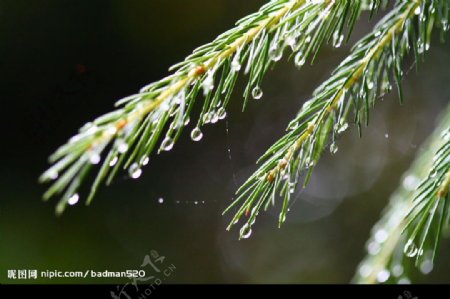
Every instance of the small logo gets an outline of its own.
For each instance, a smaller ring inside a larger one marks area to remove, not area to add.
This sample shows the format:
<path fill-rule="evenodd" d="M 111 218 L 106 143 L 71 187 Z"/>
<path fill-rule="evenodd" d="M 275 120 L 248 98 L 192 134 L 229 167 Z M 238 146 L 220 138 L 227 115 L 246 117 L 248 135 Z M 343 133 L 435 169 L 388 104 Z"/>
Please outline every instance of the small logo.
<path fill-rule="evenodd" d="M 419 299 L 418 295 L 413 297 L 412 293 L 410 291 L 404 291 L 402 295 L 399 295 L 397 299 Z"/>

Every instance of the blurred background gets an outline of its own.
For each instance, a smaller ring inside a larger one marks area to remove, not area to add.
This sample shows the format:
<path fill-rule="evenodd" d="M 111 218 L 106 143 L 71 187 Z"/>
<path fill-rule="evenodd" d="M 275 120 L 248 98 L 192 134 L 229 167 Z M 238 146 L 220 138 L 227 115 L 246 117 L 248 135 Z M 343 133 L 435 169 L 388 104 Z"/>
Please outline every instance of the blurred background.
<path fill-rule="evenodd" d="M 37 183 L 37 178 L 47 166 L 47 157 L 89 120 L 112 109 L 114 101 L 135 92 L 142 86 L 166 75 L 169 66 L 181 60 L 193 50 L 232 26 L 237 19 L 257 10 L 266 0 L 170 0 L 104 0 L 88 1 L 48 0 L 44 1 L 4 0 L 0 2 L 0 54 L 2 114 L 0 185 L 0 282 L 15 282 L 6 279 L 7 269 L 122 271 L 128 269 L 139 269 L 145 256 L 155 251 L 166 258 L 160 268 L 173 264 L 177 269 L 166 279 L 172 283 L 348 283 L 365 253 L 365 244 L 371 229 L 421 144 L 431 132 L 441 111 L 448 102 L 450 94 L 450 43 L 441 44 L 436 37 L 419 73 L 411 71 L 404 82 L 406 102 L 401 107 L 395 92 L 385 97 L 372 112 L 370 125 L 359 140 L 354 126 L 338 140 L 339 151 L 334 155 L 324 154 L 307 189 L 299 192 L 284 227 L 277 229 L 278 209 L 260 215 L 250 239 L 238 241 L 238 230 L 225 231 L 231 215 L 221 216 L 237 188 L 256 168 L 255 162 L 265 149 L 282 135 L 287 124 L 318 84 L 326 79 L 348 52 L 349 45 L 336 49 L 325 45 L 313 66 L 305 66 L 300 72 L 286 58 L 267 74 L 263 84 L 263 100 L 252 101 L 245 112 L 241 113 L 243 76 L 232 98 L 227 120 L 205 128 L 203 142 L 193 143 L 186 132 L 171 152 L 152 157 L 141 178 L 135 182 L 122 173 L 111 187 L 101 189 L 90 208 L 80 204 L 67 210 L 62 217 L 55 217 L 54 210 L 56 199 L 45 203 L 40 199 L 46 187 Z M 449 283 L 450 241 L 444 240 L 433 272 L 429 276 L 415 275 L 416 282 Z M 371 29 L 375 23 L 363 15 L 352 38 L 353 42 Z M 116 282 L 112 280 L 59 279 L 30 281 L 76 283 Z"/>

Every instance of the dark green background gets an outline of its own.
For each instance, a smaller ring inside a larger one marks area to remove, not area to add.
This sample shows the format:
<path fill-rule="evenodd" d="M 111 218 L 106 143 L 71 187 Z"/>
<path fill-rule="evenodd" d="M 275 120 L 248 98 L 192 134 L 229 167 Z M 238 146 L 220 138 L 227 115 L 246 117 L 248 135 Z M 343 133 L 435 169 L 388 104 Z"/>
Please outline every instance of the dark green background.
<path fill-rule="evenodd" d="M 123 173 L 110 188 L 102 188 L 91 207 L 79 204 L 57 219 L 54 214 L 55 200 L 44 204 L 40 197 L 46 187 L 37 184 L 37 177 L 47 166 L 46 159 L 53 150 L 68 139 L 82 124 L 111 109 L 115 100 L 135 92 L 142 86 L 167 74 L 168 67 L 233 25 L 236 20 L 257 9 L 265 1 L 209 0 L 144 0 L 46 1 L 5 0 L 0 2 L 1 140 L 2 161 L 0 171 L 0 282 L 15 282 L 6 279 L 6 269 L 72 270 L 115 270 L 138 269 L 144 256 L 154 249 L 166 257 L 165 264 L 175 264 L 177 270 L 167 279 L 171 282 L 194 283 L 345 283 L 350 281 L 359 262 L 365 253 L 365 242 L 373 225 L 422 142 L 430 133 L 440 112 L 450 99 L 449 44 L 441 44 L 435 40 L 419 73 L 411 71 L 404 82 L 406 103 L 400 107 L 395 92 L 379 102 L 372 114 L 371 123 L 359 141 L 354 125 L 339 141 L 339 152 L 331 158 L 327 152 L 321 161 L 309 187 L 301 193 L 284 226 L 278 230 L 276 209 L 260 216 L 250 239 L 238 242 L 238 230 L 224 231 L 230 216 L 221 217 L 221 213 L 230 201 L 238 185 L 255 169 L 254 162 L 282 133 L 288 122 L 320 82 L 327 78 L 332 70 L 349 51 L 349 45 L 336 49 L 325 46 L 314 64 L 299 71 L 285 59 L 269 72 L 263 84 L 263 100 L 252 101 L 245 112 L 241 114 L 242 86 L 237 87 L 228 115 L 229 135 L 224 121 L 204 129 L 205 138 L 199 143 L 190 142 L 187 132 L 171 152 L 153 158 L 139 181 L 132 181 Z M 418 282 L 449 282 L 449 243 L 447 239 L 442 245 L 435 271 L 427 277 L 415 275 Z M 356 27 L 352 41 L 369 31 L 374 24 L 364 15 Z M 42 282 L 101 282 L 97 280 L 62 279 Z M 160 197 L 164 198 L 164 204 L 157 203 Z M 228 158 L 229 147 L 233 158 Z"/>

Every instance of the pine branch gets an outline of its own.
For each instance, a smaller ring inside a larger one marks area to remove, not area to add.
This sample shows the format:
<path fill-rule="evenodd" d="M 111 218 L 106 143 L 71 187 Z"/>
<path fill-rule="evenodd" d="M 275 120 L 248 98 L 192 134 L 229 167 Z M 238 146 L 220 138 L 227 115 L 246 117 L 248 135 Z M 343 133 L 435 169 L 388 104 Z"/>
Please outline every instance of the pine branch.
<path fill-rule="evenodd" d="M 448 191 L 448 177 L 450 157 L 450 104 L 441 117 L 441 121 L 435 131 L 423 145 L 422 150 L 409 169 L 403 176 L 402 183 L 390 198 L 390 202 L 385 210 L 381 219 L 373 228 L 371 237 L 367 243 L 368 254 L 359 266 L 353 282 L 360 283 L 391 282 L 407 283 L 411 281 L 410 277 L 414 272 L 415 267 L 412 261 L 418 266 L 422 273 L 427 274 L 432 270 L 434 258 L 437 250 L 438 240 L 448 228 L 449 224 Z M 434 232 L 434 241 L 430 235 Z M 427 213 L 430 209 L 434 213 Z"/>
<path fill-rule="evenodd" d="M 394 9 L 383 18 L 375 27 L 373 31 L 361 40 L 353 47 L 352 52 L 338 67 L 329 79 L 316 89 L 311 100 L 306 102 L 296 117 L 288 126 L 288 133 L 280 139 L 260 158 L 261 166 L 239 189 L 235 201 L 226 209 L 225 213 L 235 206 L 241 204 L 227 229 L 231 229 L 244 215 L 248 217 L 240 231 L 241 239 L 250 236 L 251 228 L 261 208 L 265 210 L 274 205 L 279 195 L 282 199 L 282 205 L 279 217 L 279 226 L 285 221 L 292 194 L 300 180 L 306 185 L 319 158 L 331 138 L 330 152 L 337 152 L 336 137 L 348 128 L 350 110 L 354 115 L 353 121 L 357 124 L 360 134 L 363 123 L 368 124 L 370 110 L 380 96 L 391 89 L 392 78 L 396 83 L 401 103 L 403 99 L 401 84 L 403 73 L 401 64 L 405 55 L 412 51 L 417 62 L 421 62 L 423 54 L 429 49 L 431 32 L 435 25 L 442 27 L 445 32 L 448 28 L 447 23 L 448 3 L 444 1 L 418 1 L 398 1 Z M 304 178 L 300 177 L 306 171 Z"/>
<path fill-rule="evenodd" d="M 53 196 L 63 194 L 56 208 L 58 214 L 63 212 L 67 204 L 74 204 L 79 201 L 78 189 L 94 165 L 102 163 L 87 200 L 88 205 L 103 182 L 109 184 L 121 168 L 127 169 L 132 178 L 139 178 L 142 172 L 142 167 L 148 164 L 151 153 L 157 148 L 158 152 L 171 150 L 185 126 L 189 123 L 191 111 L 199 93 L 203 93 L 202 109 L 190 137 L 195 141 L 199 141 L 202 137 L 201 127 L 206 124 L 213 123 L 226 117 L 226 109 L 241 67 L 248 76 L 248 82 L 244 94 L 244 109 L 250 96 L 258 100 L 263 94 L 260 86 L 264 75 L 271 66 L 282 58 L 285 48 L 290 47 L 294 54 L 295 64 L 300 68 L 308 57 L 314 57 L 322 44 L 331 40 L 336 47 L 340 46 L 344 38 L 344 28 L 346 24 L 350 33 L 362 9 L 362 1 L 343 1 L 325 0 L 321 1 L 291 0 L 273 0 L 262 7 L 258 12 L 248 16 L 237 22 L 236 27 L 222 34 L 212 42 L 198 48 L 182 62 L 171 67 L 172 74 L 141 89 L 139 93 L 120 100 L 116 104 L 117 109 L 98 118 L 82 127 L 80 131 L 50 157 L 50 162 L 55 164 L 40 177 L 41 182 L 54 181 L 44 196 L 46 200 Z M 377 1 L 369 8 L 375 11 L 380 7 L 382 1 Z M 157 146 L 162 135 L 164 140 Z"/>

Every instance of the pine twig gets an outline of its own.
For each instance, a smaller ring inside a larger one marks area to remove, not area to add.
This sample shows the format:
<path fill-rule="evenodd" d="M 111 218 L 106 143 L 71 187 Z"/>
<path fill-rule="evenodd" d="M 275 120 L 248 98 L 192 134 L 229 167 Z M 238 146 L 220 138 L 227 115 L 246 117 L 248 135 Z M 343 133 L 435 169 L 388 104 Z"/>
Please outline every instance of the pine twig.
<path fill-rule="evenodd" d="M 446 24 L 448 7 L 445 2 L 419 0 L 415 1 L 398 1 L 393 10 L 389 13 L 375 26 L 374 30 L 357 43 L 353 48 L 351 53 L 338 67 L 329 79 L 316 89 L 311 100 L 305 103 L 295 119 L 288 126 L 288 133 L 271 146 L 259 160 L 262 164 L 259 168 L 238 190 L 236 200 L 226 209 L 225 213 L 235 206 L 241 204 L 227 229 L 231 229 L 244 215 L 248 217 L 240 230 L 240 237 L 245 238 L 251 235 L 251 228 L 260 210 L 275 204 L 278 195 L 282 198 L 282 205 L 279 217 L 279 226 L 285 221 L 292 194 L 300 180 L 303 170 L 307 172 L 302 180 L 305 187 L 317 162 L 331 137 L 332 142 L 330 148 L 331 153 L 337 152 L 336 137 L 348 128 L 349 114 L 353 109 L 354 119 L 360 132 L 363 123 L 368 124 L 369 112 L 380 95 L 391 90 L 391 76 L 397 85 L 400 101 L 404 102 L 401 81 L 403 75 L 401 63 L 404 56 L 412 51 L 417 62 L 420 62 L 425 52 L 429 49 L 431 33 L 436 24 Z M 449 28 L 442 26 L 443 32 Z"/>
<path fill-rule="evenodd" d="M 50 162 L 55 164 L 40 177 L 41 182 L 54 181 L 43 197 L 47 200 L 53 196 L 63 194 L 56 208 L 58 214 L 62 213 L 67 204 L 76 204 L 79 199 L 78 190 L 93 166 L 102 162 L 86 202 L 89 204 L 103 182 L 110 183 L 120 168 L 127 169 L 132 178 L 138 178 L 142 173 L 142 167 L 148 164 L 152 152 L 158 147 L 158 152 L 171 150 L 184 128 L 190 121 L 192 108 L 199 93 L 203 92 L 202 109 L 190 137 L 196 142 L 202 138 L 201 126 L 210 123 L 214 123 L 226 117 L 226 109 L 241 67 L 248 76 L 248 83 L 244 93 L 244 108 L 247 104 L 250 96 L 258 100 L 262 96 L 261 83 L 267 70 L 282 57 L 286 47 L 292 49 L 296 66 L 301 67 L 307 58 L 315 55 L 323 43 L 333 39 L 334 46 L 340 46 L 344 38 L 343 31 L 347 22 L 350 33 L 362 9 L 362 1 L 345 1 L 325 0 L 321 1 L 293 0 L 273 0 L 265 5 L 256 13 L 250 15 L 237 22 L 236 27 L 220 35 L 212 42 L 198 48 L 182 62 L 171 67 L 172 74 L 141 89 L 139 93 L 120 100 L 116 104 L 117 110 L 102 116 L 82 127 L 80 131 L 50 157 Z M 380 4 L 375 4 L 370 9 L 377 10 Z M 161 144 L 157 145 L 162 135 L 164 137 Z"/>
<path fill-rule="evenodd" d="M 413 260 L 418 266 L 422 273 L 428 274 L 433 268 L 433 260 L 437 250 L 437 242 L 449 224 L 448 195 L 445 194 L 448 189 L 448 182 L 444 179 L 448 176 L 450 157 L 450 104 L 441 117 L 441 121 L 435 131 L 423 145 L 420 152 L 408 171 L 403 176 L 402 182 L 390 198 L 390 203 L 386 208 L 380 221 L 373 227 L 371 237 L 367 243 L 368 254 L 360 264 L 353 280 L 357 283 L 393 282 L 404 283 L 412 282 L 410 276 L 414 273 Z M 434 219 L 439 220 L 434 223 L 434 239 L 429 236 L 430 232 L 425 225 L 416 225 L 421 222 L 426 223 L 433 223 L 427 219 Z M 438 200 L 439 204 L 435 209 L 434 213 L 428 213 L 427 205 L 422 206 L 418 203 L 425 201 L 430 205 L 434 204 Z M 427 196 L 422 192 L 426 190 L 431 191 Z M 428 236 L 428 242 L 421 244 L 421 239 L 426 240 Z"/>

